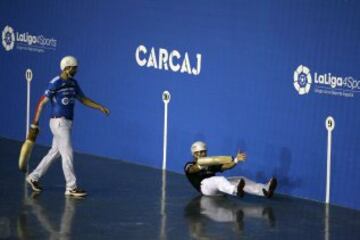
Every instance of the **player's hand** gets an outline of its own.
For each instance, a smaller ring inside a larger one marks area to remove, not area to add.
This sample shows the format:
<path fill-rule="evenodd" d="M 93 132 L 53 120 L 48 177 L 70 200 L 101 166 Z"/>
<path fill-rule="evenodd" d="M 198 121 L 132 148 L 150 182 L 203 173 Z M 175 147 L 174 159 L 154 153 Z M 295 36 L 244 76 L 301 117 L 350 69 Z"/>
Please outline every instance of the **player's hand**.
<path fill-rule="evenodd" d="M 237 163 L 241 161 L 245 161 L 246 159 L 246 153 L 244 152 L 239 151 L 234 160 L 235 163 Z"/>
<path fill-rule="evenodd" d="M 103 106 L 102 107 L 101 105 L 99 110 L 105 114 L 107 117 L 110 113 L 110 110 L 107 108 Z"/>
<path fill-rule="evenodd" d="M 36 139 L 39 133 L 39 129 L 38 125 L 32 124 L 31 125 L 29 129 L 29 132 L 27 138 L 29 140 L 35 142 Z"/>
<path fill-rule="evenodd" d="M 196 173 L 203 169 L 204 168 L 200 166 L 200 165 L 196 163 L 194 164 L 187 165 L 185 170 L 186 172 L 191 174 L 192 173 Z"/>

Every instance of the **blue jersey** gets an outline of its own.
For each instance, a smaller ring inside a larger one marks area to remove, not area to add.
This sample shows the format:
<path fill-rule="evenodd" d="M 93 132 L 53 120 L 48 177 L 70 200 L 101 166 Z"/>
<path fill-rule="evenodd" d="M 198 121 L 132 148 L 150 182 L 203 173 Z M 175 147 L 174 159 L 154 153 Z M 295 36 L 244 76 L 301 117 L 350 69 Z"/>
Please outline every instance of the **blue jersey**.
<path fill-rule="evenodd" d="M 85 97 L 76 80 L 71 78 L 65 80 L 57 76 L 49 82 L 49 85 L 44 95 L 50 99 L 51 103 L 51 117 L 64 117 L 71 120 L 73 119 L 74 111 L 75 99 L 79 100 L 84 97 Z"/>

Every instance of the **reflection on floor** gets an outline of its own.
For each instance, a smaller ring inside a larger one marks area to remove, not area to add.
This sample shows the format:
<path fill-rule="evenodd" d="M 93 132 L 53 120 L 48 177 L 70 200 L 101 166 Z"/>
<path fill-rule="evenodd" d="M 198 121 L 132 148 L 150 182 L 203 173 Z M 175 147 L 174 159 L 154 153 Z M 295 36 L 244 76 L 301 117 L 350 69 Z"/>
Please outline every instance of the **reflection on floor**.
<path fill-rule="evenodd" d="M 275 215 L 271 206 L 267 206 L 238 201 L 238 199 L 232 199 L 221 197 L 215 197 L 197 196 L 188 203 L 185 209 L 185 218 L 188 220 L 190 233 L 191 237 L 195 239 L 222 239 L 223 235 L 222 230 L 218 232 L 217 228 L 228 229 L 227 232 L 232 232 L 234 236 L 242 236 L 246 229 L 246 222 L 256 221 L 259 226 L 261 225 L 262 231 L 274 230 L 276 225 L 276 220 Z M 216 222 L 218 226 L 213 227 Z M 212 224 L 208 224 L 209 221 Z"/>
<path fill-rule="evenodd" d="M 164 239 L 267 239 L 360 239 L 360 212 L 333 206 L 328 208 L 323 204 L 276 195 L 272 200 L 250 196 L 239 199 L 232 197 L 209 197 L 199 196 L 192 188 L 183 175 L 177 174 L 112 160 L 80 154 L 75 154 L 75 165 L 80 185 L 90 193 L 86 199 L 64 197 L 64 181 L 60 161 L 56 162 L 41 181 L 45 190 L 40 194 L 35 194 L 25 185 L 24 175 L 17 170 L 17 159 L 21 143 L 0 138 L 0 239 Z M 33 153 L 32 168 L 46 152 L 46 148 L 36 147 Z"/>

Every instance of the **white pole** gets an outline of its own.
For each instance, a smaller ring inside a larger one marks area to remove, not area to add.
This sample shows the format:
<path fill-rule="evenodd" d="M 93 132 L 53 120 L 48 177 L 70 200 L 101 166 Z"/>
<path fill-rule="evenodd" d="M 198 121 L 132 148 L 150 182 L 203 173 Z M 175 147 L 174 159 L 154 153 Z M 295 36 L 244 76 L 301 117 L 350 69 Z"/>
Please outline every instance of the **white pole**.
<path fill-rule="evenodd" d="M 324 240 L 329 240 L 330 232 L 330 208 L 329 204 L 326 204 L 325 207 L 325 227 Z"/>
<path fill-rule="evenodd" d="M 162 95 L 162 99 L 164 103 L 164 126 L 163 145 L 163 157 L 162 170 L 166 170 L 167 152 L 167 130 L 168 112 L 168 105 L 170 101 L 171 97 L 170 93 L 168 91 L 164 91 Z"/>
<path fill-rule="evenodd" d="M 326 192 L 326 204 L 329 204 L 330 202 L 330 193 L 331 187 L 330 189 L 331 179 L 331 156 L 332 138 L 332 131 L 334 130 L 335 126 L 335 122 L 333 117 L 330 116 L 326 118 L 325 125 L 328 132 L 327 141 L 327 165 Z"/>
<path fill-rule="evenodd" d="M 167 215 L 166 212 L 166 172 L 164 169 L 162 172 L 162 184 L 161 207 L 160 211 L 161 219 L 161 223 L 160 234 L 160 238 L 161 240 L 165 240 L 167 239 L 166 230 Z"/>
<path fill-rule="evenodd" d="M 33 76 L 32 70 L 30 69 L 26 69 L 25 76 L 25 78 L 27 82 L 27 99 L 26 116 L 26 138 L 28 134 L 29 133 L 30 119 L 30 97 L 31 83 Z"/>
<path fill-rule="evenodd" d="M 27 95 L 26 114 L 26 134 L 25 138 L 28 136 L 30 124 L 30 100 L 31 86 L 31 82 L 33 78 L 33 73 L 31 69 L 26 69 L 25 73 L 25 77 L 27 84 Z M 26 198 L 28 194 L 27 187 L 26 178 L 28 174 L 29 167 L 29 163 L 27 163 L 26 172 L 24 180 L 24 197 Z"/>
<path fill-rule="evenodd" d="M 161 208 L 160 212 L 161 216 L 161 221 L 160 238 L 161 240 L 165 240 L 167 238 L 166 235 L 166 221 L 167 217 L 165 208 L 166 204 L 166 173 L 167 151 L 167 132 L 168 112 L 168 105 L 170 101 L 171 97 L 170 93 L 168 91 L 164 91 L 162 95 L 162 99 L 164 103 L 164 124 L 163 145 L 163 153 L 162 174 L 162 189 L 161 204 Z"/>

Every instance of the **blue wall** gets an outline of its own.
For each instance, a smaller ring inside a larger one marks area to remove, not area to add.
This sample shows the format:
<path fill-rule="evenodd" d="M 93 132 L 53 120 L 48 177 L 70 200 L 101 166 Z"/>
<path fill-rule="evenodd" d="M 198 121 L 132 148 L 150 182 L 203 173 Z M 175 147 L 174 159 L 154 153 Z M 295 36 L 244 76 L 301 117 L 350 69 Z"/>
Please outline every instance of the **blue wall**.
<path fill-rule="evenodd" d="M 25 69 L 31 68 L 34 74 L 32 85 L 32 111 L 50 79 L 59 73 L 59 61 L 64 55 L 73 54 L 81 61 L 77 79 L 86 95 L 110 108 L 112 112 L 110 118 L 77 104 L 73 139 L 75 150 L 160 168 L 162 163 L 163 103 L 160 96 L 165 89 L 172 93 L 169 112 L 168 169 L 181 173 L 185 161 L 191 158 L 189 148 L 193 141 L 201 139 L 208 143 L 210 155 L 235 154 L 239 147 L 248 152 L 248 162 L 232 170 L 228 175 L 244 175 L 262 182 L 274 174 L 280 179 L 280 193 L 321 201 L 325 201 L 327 134 L 324 121 L 329 114 L 335 118 L 336 125 L 333 135 L 333 160 L 331 203 L 360 210 L 360 166 L 359 131 L 360 115 L 356 110 L 360 101 L 359 88 L 335 87 L 319 83 L 325 74 L 330 74 L 340 81 L 355 83 L 360 79 L 360 2 L 354 0 L 262 1 L 224 1 L 216 0 L 189 1 L 144 0 L 134 1 L 43 1 L 0 1 L 0 27 L 2 31 L 8 24 L 18 34 L 26 33 L 56 40 L 56 46 L 27 45 L 15 40 L 13 50 L 7 51 L 0 45 L 0 103 L 1 113 L 0 136 L 20 140 L 24 139 L 26 109 L 26 83 L 24 77 Z M 138 65 L 135 51 L 141 44 L 147 48 L 147 53 L 141 52 L 138 57 L 148 60 L 152 46 L 158 59 L 160 47 L 169 53 L 176 49 L 181 57 L 174 62 L 181 64 L 187 52 L 191 68 L 196 68 L 197 54 L 201 54 L 201 69 L 198 75 Z M 300 95 L 294 88 L 294 71 L 301 65 L 307 66 L 313 79 L 308 94 Z M 49 145 L 51 140 L 47 109 L 42 117 L 39 144 Z"/>

